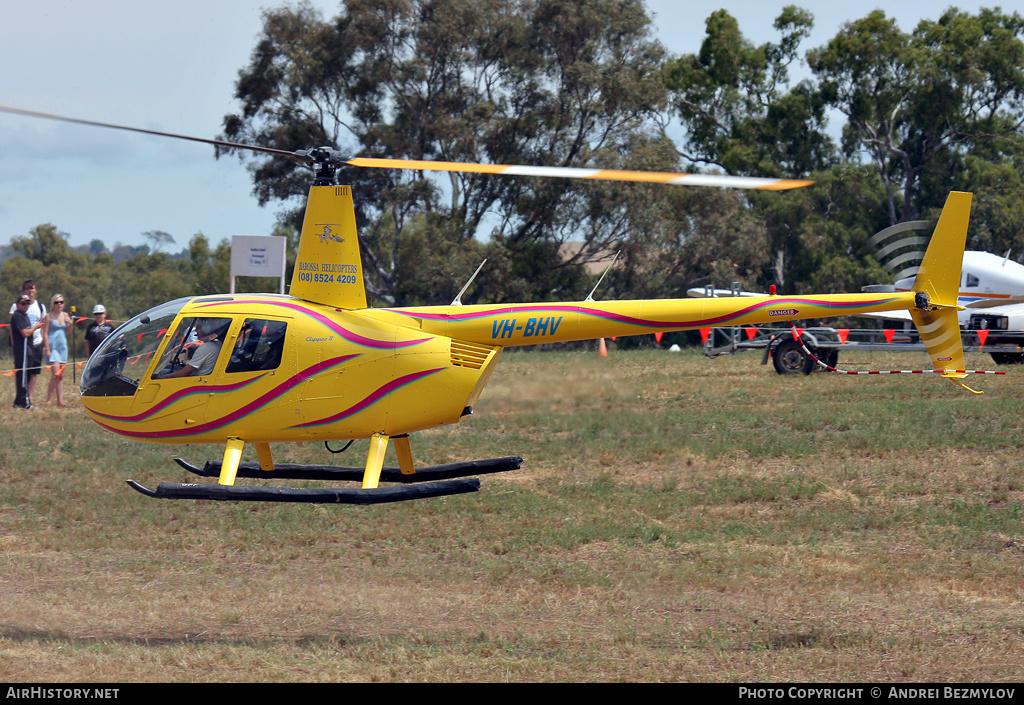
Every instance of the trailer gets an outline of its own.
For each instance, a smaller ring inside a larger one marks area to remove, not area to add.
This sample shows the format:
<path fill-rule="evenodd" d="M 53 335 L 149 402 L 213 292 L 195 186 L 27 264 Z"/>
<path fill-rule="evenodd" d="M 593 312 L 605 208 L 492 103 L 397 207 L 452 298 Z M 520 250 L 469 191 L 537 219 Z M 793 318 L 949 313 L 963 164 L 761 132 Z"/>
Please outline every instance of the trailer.
<path fill-rule="evenodd" d="M 796 329 L 800 332 L 800 341 L 795 340 L 791 327 L 749 326 L 710 328 L 703 344 L 704 354 L 710 357 L 737 353 L 746 350 L 763 350 L 761 364 L 766 365 L 770 358 L 778 374 L 809 374 L 817 369 L 823 369 L 805 352 L 804 347 L 825 364 L 836 368 L 841 351 L 925 351 L 925 345 L 921 343 L 916 329 L 853 329 L 819 326 Z M 965 352 L 989 353 L 997 364 L 1019 364 L 1024 362 L 1024 331 L 1011 331 L 985 327 L 988 323 L 981 314 L 977 319 L 973 315 L 968 328 L 962 329 L 962 343 Z"/>

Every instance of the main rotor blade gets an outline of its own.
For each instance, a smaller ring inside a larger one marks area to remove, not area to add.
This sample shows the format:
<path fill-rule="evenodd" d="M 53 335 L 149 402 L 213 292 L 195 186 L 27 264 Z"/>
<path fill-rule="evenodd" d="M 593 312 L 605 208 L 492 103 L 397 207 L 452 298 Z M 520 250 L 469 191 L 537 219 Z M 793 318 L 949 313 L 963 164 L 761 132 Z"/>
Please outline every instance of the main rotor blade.
<path fill-rule="evenodd" d="M 437 161 L 369 158 L 355 158 L 344 162 L 352 166 L 364 167 L 512 175 L 658 183 L 674 185 L 712 186 L 726 188 L 773 190 L 785 190 L 804 187 L 814 183 L 809 180 L 745 177 L 711 174 L 697 174 L 580 168 L 516 165 L 494 165 Z"/>
<path fill-rule="evenodd" d="M 310 161 L 305 156 L 284 150 L 218 140 L 190 136 L 107 123 L 92 121 L 46 113 L 4 106 L 0 106 L 0 112 L 47 119 L 69 123 L 135 132 L 139 133 L 173 138 L 208 144 L 220 147 L 242 149 L 292 158 L 305 162 Z"/>
<path fill-rule="evenodd" d="M 519 165 L 494 165 L 469 163 L 380 158 L 345 158 L 330 148 L 323 148 L 293 152 L 279 149 L 190 136 L 68 117 L 4 106 L 0 106 L 0 112 L 47 119 L 76 124 L 114 129 L 204 143 L 227 149 L 240 149 L 286 157 L 308 164 L 321 161 L 337 166 L 343 163 L 358 167 L 509 175 L 656 183 L 663 184 L 780 191 L 808 186 L 815 182 L 808 180 L 733 176 L 728 175 L 679 173 Z"/>

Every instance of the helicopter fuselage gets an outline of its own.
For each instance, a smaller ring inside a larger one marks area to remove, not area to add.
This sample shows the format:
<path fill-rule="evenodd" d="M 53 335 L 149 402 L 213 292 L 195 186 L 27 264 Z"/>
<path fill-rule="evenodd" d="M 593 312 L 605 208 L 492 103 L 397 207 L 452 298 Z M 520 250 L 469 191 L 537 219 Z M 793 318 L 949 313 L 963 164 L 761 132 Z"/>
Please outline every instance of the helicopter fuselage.
<path fill-rule="evenodd" d="M 83 374 L 83 403 L 93 420 L 114 433 L 142 441 L 162 443 L 221 442 L 228 438 L 257 439 L 268 442 L 364 438 L 376 433 L 396 435 L 456 422 L 473 406 L 500 355 L 501 347 L 452 342 L 451 338 L 284 296 L 234 295 L 179 300 L 175 314 L 170 303 L 134 318 L 112 334 L 91 358 Z M 197 368 L 193 374 L 172 378 L 169 374 L 185 366 L 201 345 L 217 345 L 216 363 L 208 374 Z M 194 329 L 213 318 L 228 325 L 216 341 L 198 343 Z"/>
<path fill-rule="evenodd" d="M 857 294 L 795 297 L 771 296 L 744 298 L 742 305 L 717 299 L 448 306 L 346 310 L 282 295 L 242 294 L 179 299 L 146 312 L 116 330 L 91 358 L 83 374 L 83 402 L 89 414 L 108 431 L 138 440 L 161 443 L 223 442 L 232 438 L 276 442 L 365 438 L 374 434 L 394 436 L 457 422 L 471 412 L 505 347 L 571 341 L 666 330 L 683 330 L 728 323 L 748 324 L 912 306 L 912 294 Z M 209 325 L 221 330 L 216 339 L 203 343 L 200 333 Z M 190 360 L 215 357 L 212 367 L 189 366 Z M 203 345 L 215 346 L 200 355 Z M 171 376 L 186 367 L 184 376 Z"/>

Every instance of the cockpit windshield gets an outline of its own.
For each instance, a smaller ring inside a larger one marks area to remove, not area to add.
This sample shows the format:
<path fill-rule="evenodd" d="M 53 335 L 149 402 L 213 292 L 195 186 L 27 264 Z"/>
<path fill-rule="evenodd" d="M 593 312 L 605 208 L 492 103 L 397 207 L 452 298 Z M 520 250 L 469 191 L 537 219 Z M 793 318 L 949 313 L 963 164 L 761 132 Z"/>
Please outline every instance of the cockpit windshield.
<path fill-rule="evenodd" d="M 119 327 L 106 338 L 90 357 L 83 370 L 81 388 L 83 396 L 130 396 L 134 394 L 166 332 L 178 313 L 193 297 L 185 297 L 158 306 L 143 313 Z"/>

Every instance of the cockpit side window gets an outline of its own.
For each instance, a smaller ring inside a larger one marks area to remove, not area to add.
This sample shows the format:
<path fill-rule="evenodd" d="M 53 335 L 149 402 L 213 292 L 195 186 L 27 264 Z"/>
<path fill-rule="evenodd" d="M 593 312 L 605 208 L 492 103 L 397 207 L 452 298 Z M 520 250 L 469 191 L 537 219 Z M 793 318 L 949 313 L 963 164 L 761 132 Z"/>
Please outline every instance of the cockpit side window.
<path fill-rule="evenodd" d="M 979 277 L 969 273 L 965 273 L 965 287 L 975 287 L 979 286 L 980 282 Z"/>
<path fill-rule="evenodd" d="M 135 317 L 109 335 L 93 353 L 83 370 L 82 379 L 82 395 L 87 396 L 133 396 L 175 316 L 191 298 L 184 297 L 149 310 Z"/>
<path fill-rule="evenodd" d="M 246 319 L 239 332 L 237 341 L 225 371 L 229 373 L 273 370 L 279 367 L 281 363 L 287 325 L 284 321 L 264 319 Z"/>
<path fill-rule="evenodd" d="M 230 326 L 231 319 L 218 317 L 191 317 L 182 319 L 169 335 L 169 339 L 154 373 L 153 379 L 162 379 L 185 376 L 205 376 L 211 374 L 220 355 L 224 335 Z"/>

